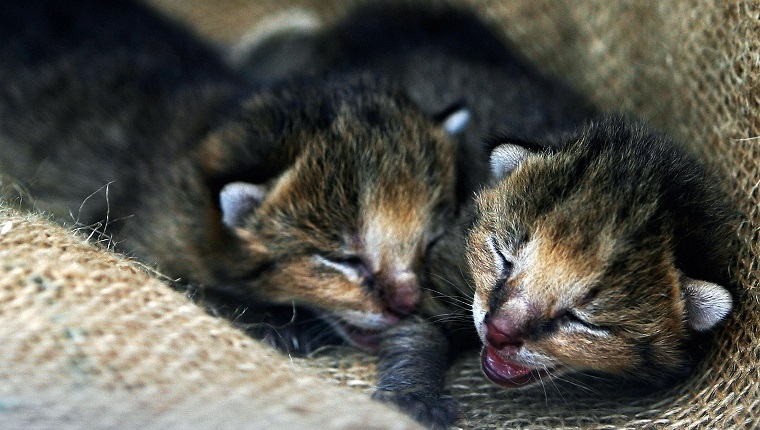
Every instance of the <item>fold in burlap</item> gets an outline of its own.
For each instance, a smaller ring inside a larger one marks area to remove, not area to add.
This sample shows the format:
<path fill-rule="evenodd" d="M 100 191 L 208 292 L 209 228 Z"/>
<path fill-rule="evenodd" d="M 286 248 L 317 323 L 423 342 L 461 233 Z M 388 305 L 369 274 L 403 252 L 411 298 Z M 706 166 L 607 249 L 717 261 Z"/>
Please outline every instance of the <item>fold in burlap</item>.
<path fill-rule="evenodd" d="M 462 428 L 641 428 L 745 428 L 760 423 L 760 341 L 760 301 L 758 296 L 760 235 L 760 2 L 643 0 L 621 2 L 554 0 L 471 1 L 484 15 L 501 28 L 518 49 L 546 70 L 567 79 L 602 106 L 638 115 L 675 136 L 700 154 L 714 167 L 747 219 L 737 229 L 741 250 L 730 272 L 744 296 L 736 312 L 716 336 L 716 344 L 697 374 L 684 383 L 659 393 L 622 393 L 608 382 L 584 378 L 551 382 L 522 391 L 503 390 L 488 383 L 480 373 L 476 356 L 458 363 L 451 373 L 451 391 L 463 404 Z M 290 360 L 264 348 L 222 322 L 208 316 L 133 263 L 83 244 L 81 240 L 39 218 L 24 218 L 6 210 L 0 217 L 0 251 L 0 428 L 21 418 L 31 422 L 92 423 L 156 427 L 201 427 L 304 428 L 361 428 L 390 426 L 397 421 L 386 408 L 368 403 L 366 393 L 373 380 L 372 358 L 346 350 L 327 351 L 309 360 Z M 339 1 L 225 0 L 216 2 L 155 0 L 161 8 L 195 26 L 202 34 L 221 42 L 233 42 L 267 15 L 295 6 L 314 10 L 328 20 L 351 3 Z"/>

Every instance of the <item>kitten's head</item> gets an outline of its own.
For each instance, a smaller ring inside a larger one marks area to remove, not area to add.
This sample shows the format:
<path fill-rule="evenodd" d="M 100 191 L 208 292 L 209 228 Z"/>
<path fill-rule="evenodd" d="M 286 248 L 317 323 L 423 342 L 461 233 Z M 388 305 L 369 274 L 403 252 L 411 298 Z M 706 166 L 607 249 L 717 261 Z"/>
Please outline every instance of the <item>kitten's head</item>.
<path fill-rule="evenodd" d="M 661 136 L 616 118 L 607 118 L 589 125 L 557 145 L 545 149 L 507 142 L 495 148 L 490 164 L 497 183 L 478 194 L 476 219 L 468 237 L 467 257 L 476 289 L 473 310 L 476 327 L 483 342 L 482 367 L 489 379 L 505 387 L 516 387 L 568 372 L 591 371 L 656 382 L 684 371 L 691 363 L 687 345 L 695 333 L 710 330 L 732 310 L 732 295 L 715 281 L 723 281 L 731 241 L 730 212 L 702 167 Z"/>
<path fill-rule="evenodd" d="M 252 272 L 234 283 L 234 288 L 250 292 L 252 296 L 274 303 L 293 303 L 311 308 L 330 321 L 340 334 L 356 345 L 371 349 L 379 339 L 379 333 L 417 309 L 421 296 L 420 276 L 425 249 L 441 232 L 442 221 L 453 214 L 455 199 L 455 148 L 445 129 L 451 125 L 430 120 L 403 98 L 363 90 L 340 95 L 345 88 L 332 94 L 300 94 L 296 96 L 317 101 L 293 101 L 293 106 L 285 104 L 284 129 L 277 152 L 284 154 L 284 169 L 265 182 L 232 181 L 220 189 L 220 202 L 223 222 L 250 252 L 245 262 Z"/>

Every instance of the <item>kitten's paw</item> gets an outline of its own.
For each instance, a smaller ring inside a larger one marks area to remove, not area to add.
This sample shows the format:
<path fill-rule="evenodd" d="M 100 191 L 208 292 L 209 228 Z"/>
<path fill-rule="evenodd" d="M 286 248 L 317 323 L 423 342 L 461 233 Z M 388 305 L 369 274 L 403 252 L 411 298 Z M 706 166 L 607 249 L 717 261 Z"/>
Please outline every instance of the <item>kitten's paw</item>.
<path fill-rule="evenodd" d="M 393 391 L 378 389 L 372 395 L 373 399 L 384 402 L 394 404 L 404 412 L 427 426 L 432 430 L 441 430 L 448 429 L 453 422 L 457 421 L 460 417 L 460 408 L 458 402 L 449 396 L 441 396 L 418 392 Z"/>

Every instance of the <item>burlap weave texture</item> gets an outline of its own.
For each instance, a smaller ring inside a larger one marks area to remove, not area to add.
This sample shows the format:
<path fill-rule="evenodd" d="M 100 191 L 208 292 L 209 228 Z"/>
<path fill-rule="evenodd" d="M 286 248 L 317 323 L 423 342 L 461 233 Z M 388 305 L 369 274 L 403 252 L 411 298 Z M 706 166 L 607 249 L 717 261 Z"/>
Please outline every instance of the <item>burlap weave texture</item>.
<path fill-rule="evenodd" d="M 0 407 L 0 429 L 39 429 L 174 428 L 178 429 L 301 428 L 307 426 L 348 429 L 418 429 L 416 423 L 385 406 L 321 380 L 290 360 L 244 335 L 225 320 L 213 318 L 141 266 L 118 255 L 95 248 L 80 238 L 40 217 L 21 215 L 0 206 Z"/>

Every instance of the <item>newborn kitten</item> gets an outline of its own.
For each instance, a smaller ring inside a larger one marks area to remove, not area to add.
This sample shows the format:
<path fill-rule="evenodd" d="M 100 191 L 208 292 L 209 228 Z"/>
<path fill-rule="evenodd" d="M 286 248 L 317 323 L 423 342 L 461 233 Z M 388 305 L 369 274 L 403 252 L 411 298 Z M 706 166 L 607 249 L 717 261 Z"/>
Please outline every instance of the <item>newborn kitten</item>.
<path fill-rule="evenodd" d="M 467 239 L 467 258 L 476 289 L 473 305 L 474 324 L 483 343 L 482 366 L 487 378 L 505 387 L 518 387 L 572 372 L 599 372 L 660 385 L 688 371 L 696 358 L 690 345 L 727 316 L 734 305 L 725 277 L 731 251 L 733 214 L 713 179 L 699 161 L 675 146 L 669 138 L 612 115 L 591 122 L 573 134 L 561 135 L 549 143 L 512 141 L 508 138 L 499 139 L 490 159 L 495 183 L 477 195 L 474 222 Z"/>

